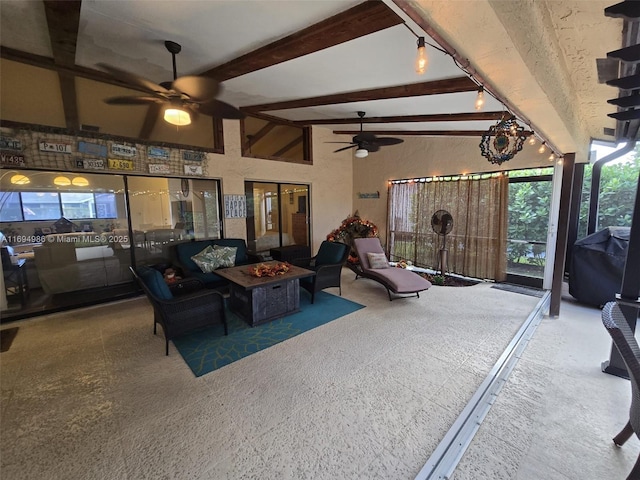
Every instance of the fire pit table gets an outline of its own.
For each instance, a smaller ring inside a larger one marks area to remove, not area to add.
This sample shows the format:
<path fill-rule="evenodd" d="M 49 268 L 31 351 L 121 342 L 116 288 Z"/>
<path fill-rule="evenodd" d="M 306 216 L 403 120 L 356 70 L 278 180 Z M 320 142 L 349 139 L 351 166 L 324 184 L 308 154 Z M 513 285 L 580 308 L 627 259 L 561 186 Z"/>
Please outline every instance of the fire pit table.
<path fill-rule="evenodd" d="M 246 265 L 216 270 L 216 274 L 230 281 L 229 309 L 241 316 L 252 327 L 299 311 L 299 279 L 315 275 L 314 271 L 287 264 L 288 272 L 272 276 L 263 276 L 257 277 L 249 272 L 257 267 L 265 266 L 270 268 L 282 264 L 282 262 L 271 261 L 258 264 Z"/>

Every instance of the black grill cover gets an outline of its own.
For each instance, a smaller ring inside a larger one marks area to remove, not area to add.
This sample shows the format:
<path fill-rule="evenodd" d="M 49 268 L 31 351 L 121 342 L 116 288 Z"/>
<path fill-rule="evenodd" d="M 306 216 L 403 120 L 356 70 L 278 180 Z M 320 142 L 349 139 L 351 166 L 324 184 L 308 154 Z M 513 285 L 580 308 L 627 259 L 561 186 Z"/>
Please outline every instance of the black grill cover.
<path fill-rule="evenodd" d="M 597 306 L 601 306 L 610 301 L 614 301 L 616 293 L 620 293 L 630 234 L 630 227 L 608 227 L 575 242 L 573 249 L 569 275 L 569 293 L 580 302 Z"/>

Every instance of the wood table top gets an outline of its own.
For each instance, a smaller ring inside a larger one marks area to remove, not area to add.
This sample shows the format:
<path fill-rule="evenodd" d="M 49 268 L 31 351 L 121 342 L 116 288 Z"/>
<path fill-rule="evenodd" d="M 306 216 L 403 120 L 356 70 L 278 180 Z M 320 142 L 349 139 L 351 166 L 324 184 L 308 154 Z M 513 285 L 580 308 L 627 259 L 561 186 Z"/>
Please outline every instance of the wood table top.
<path fill-rule="evenodd" d="M 233 267 L 218 269 L 214 272 L 218 275 L 248 290 L 267 285 L 316 275 L 314 271 L 289 264 L 290 270 L 283 274 L 272 276 L 257 277 L 249 273 L 250 268 L 263 264 L 269 266 L 284 263 L 279 261 L 269 261 Z"/>

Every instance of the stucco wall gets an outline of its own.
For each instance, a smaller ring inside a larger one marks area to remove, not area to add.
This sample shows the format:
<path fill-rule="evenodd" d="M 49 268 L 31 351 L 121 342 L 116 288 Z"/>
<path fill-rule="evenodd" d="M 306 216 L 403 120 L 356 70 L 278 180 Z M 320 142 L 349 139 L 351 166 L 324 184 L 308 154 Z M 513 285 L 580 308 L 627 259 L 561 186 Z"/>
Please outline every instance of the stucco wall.
<path fill-rule="evenodd" d="M 312 134 L 312 142 L 314 154 L 312 166 L 299 164 L 242 157 L 240 141 L 240 125 L 238 121 L 224 120 L 225 155 L 213 154 L 209 156 L 208 172 L 210 177 L 221 179 L 223 194 L 244 194 L 244 180 L 286 183 L 310 184 L 311 216 L 311 248 L 314 253 L 328 233 L 335 228 L 352 210 L 353 191 L 351 154 L 332 154 L 335 146 L 324 142 L 336 140 L 330 129 L 314 128 Z M 246 238 L 246 219 L 224 219 L 225 236 Z"/>
<path fill-rule="evenodd" d="M 353 211 L 357 210 L 362 218 L 371 221 L 379 227 L 381 240 L 385 242 L 386 233 L 388 180 L 471 173 L 491 172 L 505 170 L 553 166 L 553 162 L 548 161 L 549 151 L 542 154 L 538 153 L 539 144 L 532 146 L 525 143 L 524 148 L 513 159 L 498 166 L 492 164 L 481 156 L 479 147 L 480 139 L 475 137 L 433 137 L 429 138 L 405 138 L 405 142 L 395 146 L 385 147 L 363 159 L 354 158 L 353 181 Z M 358 193 L 370 193 L 380 191 L 380 198 L 358 198 Z"/>

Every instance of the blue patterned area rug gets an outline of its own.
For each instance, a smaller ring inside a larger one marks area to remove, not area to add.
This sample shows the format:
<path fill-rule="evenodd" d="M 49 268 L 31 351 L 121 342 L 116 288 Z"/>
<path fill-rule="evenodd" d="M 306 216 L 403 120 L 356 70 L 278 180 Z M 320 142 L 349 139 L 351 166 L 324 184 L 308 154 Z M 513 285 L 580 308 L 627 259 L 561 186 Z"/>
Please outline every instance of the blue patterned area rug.
<path fill-rule="evenodd" d="M 300 300 L 300 311 L 296 313 L 252 328 L 236 314 L 227 310 L 227 320 L 230 334 L 225 337 L 222 325 L 213 326 L 175 339 L 173 343 L 197 378 L 201 376 L 250 355 L 360 309 L 365 306 L 322 291 L 315 294 L 315 303 L 311 305 L 311 295 L 301 289 Z"/>

